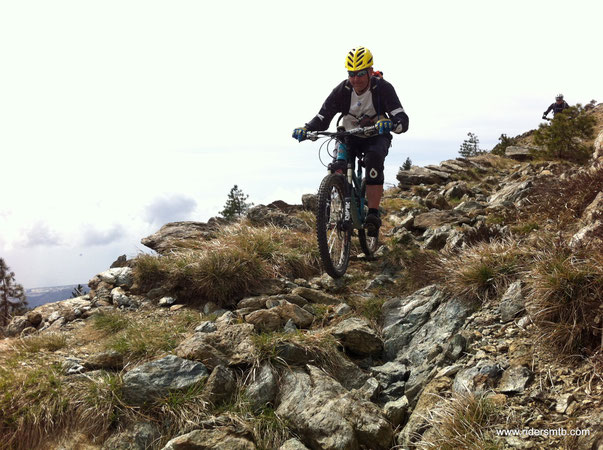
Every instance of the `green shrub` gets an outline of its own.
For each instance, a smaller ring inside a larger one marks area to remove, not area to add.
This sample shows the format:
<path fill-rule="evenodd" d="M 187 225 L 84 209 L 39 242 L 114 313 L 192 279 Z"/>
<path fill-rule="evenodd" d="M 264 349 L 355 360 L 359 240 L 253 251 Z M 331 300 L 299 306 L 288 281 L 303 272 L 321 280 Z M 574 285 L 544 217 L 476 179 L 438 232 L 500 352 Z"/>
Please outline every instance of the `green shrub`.
<path fill-rule="evenodd" d="M 541 124 L 534 134 L 534 143 L 542 147 L 542 151 L 536 151 L 537 156 L 549 159 L 562 159 L 582 163 L 588 160 L 592 152 L 592 148 L 582 141 L 593 138 L 596 119 L 592 115 L 588 114 L 580 104 L 578 104 L 556 114 L 551 124 Z"/>
<path fill-rule="evenodd" d="M 511 138 L 504 134 L 500 134 L 499 141 L 491 151 L 491 153 L 497 155 L 501 156 L 505 156 L 505 151 L 507 147 L 517 145 L 517 138 Z"/>

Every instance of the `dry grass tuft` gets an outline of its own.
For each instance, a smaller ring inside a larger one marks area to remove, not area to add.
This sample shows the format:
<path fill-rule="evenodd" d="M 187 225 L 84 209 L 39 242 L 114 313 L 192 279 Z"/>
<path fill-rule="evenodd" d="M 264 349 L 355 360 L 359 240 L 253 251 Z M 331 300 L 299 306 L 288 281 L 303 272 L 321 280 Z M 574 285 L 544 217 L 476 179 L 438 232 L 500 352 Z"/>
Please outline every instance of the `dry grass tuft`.
<path fill-rule="evenodd" d="M 8 448 L 18 450 L 46 447 L 52 439 L 59 439 L 64 433 L 81 432 L 93 438 L 102 439 L 111 427 L 123 413 L 121 398 L 121 377 L 109 374 L 93 379 L 66 377 L 60 365 L 56 364 L 46 364 L 41 360 L 32 360 L 26 366 L 14 361 L 0 368 L 0 434 L 2 438 L 0 448 Z"/>
<path fill-rule="evenodd" d="M 535 256 L 533 267 L 527 274 L 526 283 L 529 291 L 528 302 L 528 309 L 539 329 L 544 340 L 565 354 L 588 354 L 597 350 L 602 345 L 601 332 L 601 322 L 603 318 L 602 302 L 603 296 L 603 253 L 583 250 L 571 250 L 565 243 L 558 242 L 542 248 Z"/>
<path fill-rule="evenodd" d="M 67 340 L 65 334 L 53 333 L 45 333 L 43 334 L 37 334 L 20 339 L 17 345 L 17 348 L 22 351 L 29 353 L 36 353 L 45 350 L 52 352 L 63 348 L 67 346 Z"/>
<path fill-rule="evenodd" d="M 470 393 L 464 394 L 455 394 L 452 398 L 443 400 L 442 404 L 429 413 L 426 418 L 431 427 L 429 433 L 426 433 L 416 445 L 417 448 L 426 449 L 455 450 L 459 449 L 476 450 L 496 450 L 504 448 L 502 442 L 496 438 L 495 429 L 505 423 L 501 409 L 485 396 L 476 396 Z"/>
<path fill-rule="evenodd" d="M 434 269 L 442 278 L 444 287 L 453 294 L 470 301 L 478 300 L 483 301 L 493 298 L 503 293 L 510 283 L 518 277 L 525 263 L 526 257 L 523 250 L 514 241 L 508 240 L 485 242 L 466 248 L 455 254 L 443 253 Z"/>
<path fill-rule="evenodd" d="M 317 273 L 319 269 L 316 246 L 311 235 L 271 226 L 259 228 L 237 224 L 225 228 L 218 233 L 216 239 L 207 242 L 202 250 L 190 250 L 163 256 L 142 255 L 137 258 L 134 272 L 137 285 L 144 291 L 161 285 L 167 287 L 182 301 L 197 303 L 209 300 L 214 301 L 222 306 L 232 305 L 265 277 L 305 277 Z"/>
<path fill-rule="evenodd" d="M 558 177 L 549 177 L 538 179 L 535 184 L 529 197 L 530 204 L 524 210 L 521 216 L 524 220 L 528 218 L 531 222 L 542 223 L 548 220 L 555 222 L 559 228 L 563 229 L 574 224 L 582 215 L 587 206 L 592 203 L 599 192 L 603 191 L 603 167 L 591 170 L 583 170 L 565 180 Z"/>

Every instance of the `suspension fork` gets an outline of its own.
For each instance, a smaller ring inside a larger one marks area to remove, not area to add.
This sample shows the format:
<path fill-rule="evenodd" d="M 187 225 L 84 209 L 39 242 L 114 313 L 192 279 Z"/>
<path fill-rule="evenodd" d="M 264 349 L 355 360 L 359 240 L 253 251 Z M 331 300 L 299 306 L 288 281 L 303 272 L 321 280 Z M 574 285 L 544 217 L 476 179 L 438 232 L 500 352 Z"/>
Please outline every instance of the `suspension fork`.
<path fill-rule="evenodd" d="M 355 155 L 347 151 L 348 145 L 348 140 L 346 138 L 340 145 L 344 146 L 346 153 L 347 168 L 345 176 L 344 188 L 345 192 L 344 205 L 344 222 L 343 227 L 346 232 L 352 229 L 353 225 L 351 210 L 352 206 L 351 201 L 353 185 L 353 174 L 354 176 L 353 168 Z"/>

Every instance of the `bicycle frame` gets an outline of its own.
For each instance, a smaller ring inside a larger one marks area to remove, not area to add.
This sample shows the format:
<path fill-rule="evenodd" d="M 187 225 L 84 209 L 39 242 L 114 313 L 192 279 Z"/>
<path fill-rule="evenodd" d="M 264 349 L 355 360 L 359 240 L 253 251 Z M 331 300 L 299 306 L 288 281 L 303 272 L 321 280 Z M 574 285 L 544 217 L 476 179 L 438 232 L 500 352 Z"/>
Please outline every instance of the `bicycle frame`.
<path fill-rule="evenodd" d="M 359 161 L 356 171 L 354 173 L 354 168 L 356 156 L 347 151 L 347 144 L 343 140 L 337 139 L 338 147 L 338 151 L 336 157 L 337 161 L 345 159 L 346 163 L 345 189 L 346 195 L 344 202 L 344 212 L 345 226 L 349 228 L 351 224 L 355 229 L 361 229 L 364 222 L 364 204 L 365 200 L 361 193 L 362 174 L 363 174 L 362 166 Z M 330 169 L 331 174 L 335 171 Z"/>

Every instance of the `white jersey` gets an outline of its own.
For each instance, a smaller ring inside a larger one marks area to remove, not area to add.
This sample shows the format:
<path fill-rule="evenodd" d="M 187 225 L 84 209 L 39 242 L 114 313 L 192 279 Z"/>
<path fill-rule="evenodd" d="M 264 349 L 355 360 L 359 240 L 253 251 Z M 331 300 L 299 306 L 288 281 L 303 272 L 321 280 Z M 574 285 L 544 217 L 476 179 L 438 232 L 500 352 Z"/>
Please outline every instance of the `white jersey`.
<path fill-rule="evenodd" d="M 375 123 L 379 119 L 376 115 L 376 110 L 373 104 L 371 89 L 367 89 L 363 94 L 359 95 L 352 89 L 349 113 L 344 116 L 342 120 L 342 123 L 346 130 L 348 130 L 362 126 L 368 126 Z"/>

